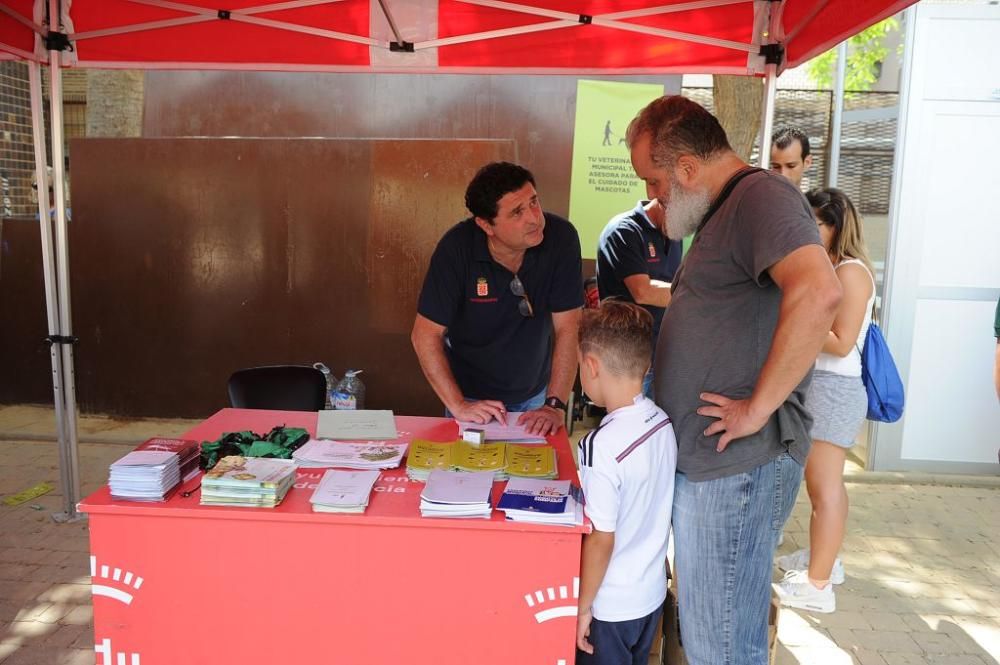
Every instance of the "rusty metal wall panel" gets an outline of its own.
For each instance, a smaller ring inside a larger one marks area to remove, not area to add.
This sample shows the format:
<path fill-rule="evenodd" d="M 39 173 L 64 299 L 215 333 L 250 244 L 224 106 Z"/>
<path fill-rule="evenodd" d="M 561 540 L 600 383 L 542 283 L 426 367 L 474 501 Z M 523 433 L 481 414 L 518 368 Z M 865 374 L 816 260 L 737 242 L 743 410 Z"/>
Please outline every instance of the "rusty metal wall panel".
<path fill-rule="evenodd" d="M 265 364 L 327 362 L 339 376 L 346 367 L 363 368 L 370 406 L 408 413 L 439 413 L 441 407 L 421 374 L 409 342 L 418 286 L 438 236 L 462 216 L 462 193 L 474 170 L 487 161 L 514 156 L 511 142 L 406 141 L 297 139 L 87 139 L 74 144 L 74 219 L 71 230 L 75 331 L 84 341 L 78 356 L 78 389 L 82 410 L 134 415 L 203 416 L 226 404 L 225 382 L 235 368 Z"/>
<path fill-rule="evenodd" d="M 535 174 L 543 208 L 563 216 L 568 213 L 577 76 L 560 76 L 272 73 L 264 72 L 163 72 L 147 72 L 144 136 L 291 136 L 510 139 L 518 146 L 518 160 Z M 681 76 L 588 76 L 584 78 L 663 84 L 668 95 L 681 92 Z"/>
<path fill-rule="evenodd" d="M 48 334 L 43 276 L 40 235 L 37 220 L 2 220 L 0 224 L 0 403 L 51 403 L 53 398 L 51 364 L 48 346 L 42 341 Z"/>

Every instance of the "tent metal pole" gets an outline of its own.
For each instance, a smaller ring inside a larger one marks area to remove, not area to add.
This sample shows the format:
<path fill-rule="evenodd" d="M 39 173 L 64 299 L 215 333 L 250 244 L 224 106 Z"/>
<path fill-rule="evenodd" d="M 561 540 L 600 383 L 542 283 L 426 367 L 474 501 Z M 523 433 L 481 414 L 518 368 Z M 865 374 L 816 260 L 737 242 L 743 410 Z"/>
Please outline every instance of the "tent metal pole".
<path fill-rule="evenodd" d="M 403 39 L 395 21 L 387 5 L 385 0 L 377 0 L 395 38 L 395 44 L 403 44 Z"/>
<path fill-rule="evenodd" d="M 764 97 L 764 102 L 762 113 L 761 131 L 759 137 L 759 148 L 758 165 L 762 168 L 768 168 L 770 163 L 770 143 L 773 130 L 776 92 L 777 64 L 770 63 L 766 65 Z"/>
<path fill-rule="evenodd" d="M 69 262 L 64 184 L 63 105 L 60 50 L 49 50 L 50 74 L 50 123 L 55 204 L 55 238 L 57 282 L 59 297 L 59 322 L 63 376 L 63 398 L 65 409 L 66 446 L 60 457 L 66 461 L 66 469 L 63 474 L 66 484 L 64 488 L 65 512 L 52 516 L 58 521 L 72 521 L 80 518 L 76 506 L 80 499 L 78 447 L 73 344 L 68 341 L 72 338 L 71 299 L 68 267 Z M 59 0 L 49 0 L 50 31 L 62 31 Z"/>
<path fill-rule="evenodd" d="M 837 187 L 839 174 L 844 105 L 847 51 L 847 41 L 845 40 L 838 45 L 837 52 L 836 72 L 834 83 L 829 160 L 829 165 L 827 183 L 827 187 Z"/>
<path fill-rule="evenodd" d="M 37 198 L 41 244 L 48 333 L 50 338 L 59 335 L 58 300 L 55 259 L 53 252 L 52 223 L 48 193 L 47 161 L 43 107 L 41 66 L 36 62 L 28 61 L 30 102 L 35 162 Z M 70 476 L 70 461 L 67 455 L 69 448 L 67 440 L 63 392 L 63 374 L 60 344 L 50 343 L 50 356 L 52 368 L 53 399 L 60 465 L 61 484 L 65 490 L 74 484 Z M 64 513 L 76 510 L 69 493 L 64 493 Z"/>

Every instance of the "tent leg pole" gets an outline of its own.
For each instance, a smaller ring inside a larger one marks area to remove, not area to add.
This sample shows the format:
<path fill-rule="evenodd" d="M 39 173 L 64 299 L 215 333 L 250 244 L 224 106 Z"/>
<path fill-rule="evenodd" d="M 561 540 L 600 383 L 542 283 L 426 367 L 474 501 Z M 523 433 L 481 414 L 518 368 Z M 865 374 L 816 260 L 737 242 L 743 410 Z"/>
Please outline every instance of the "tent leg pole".
<path fill-rule="evenodd" d="M 37 201 L 41 239 L 44 285 L 47 315 L 48 333 L 50 337 L 59 335 L 58 302 L 53 249 L 52 226 L 48 196 L 47 161 L 43 107 L 41 67 L 36 61 L 28 61 L 29 87 L 36 175 Z M 53 400 L 60 462 L 61 483 L 64 489 L 74 486 L 70 476 L 70 463 L 66 454 L 68 450 L 64 408 L 62 359 L 59 344 L 50 343 L 50 355 L 52 370 Z M 70 495 L 64 494 L 64 511 L 75 510 L 70 504 Z"/>
<path fill-rule="evenodd" d="M 59 51 L 49 50 L 50 74 L 50 101 L 51 137 L 55 204 L 56 262 L 58 290 L 60 334 L 64 340 L 72 336 L 71 301 L 68 265 L 69 261 L 65 201 L 65 163 L 64 159 L 61 63 Z M 53 516 L 56 521 L 73 521 L 81 518 L 76 509 L 80 499 L 78 448 L 73 344 L 64 342 L 60 344 L 63 373 L 63 400 L 65 407 L 64 423 L 66 434 L 65 446 L 61 453 L 61 460 L 65 462 L 64 487 L 65 512 Z M 61 30 L 58 0 L 50 0 L 50 23 Z"/>
<path fill-rule="evenodd" d="M 764 98 L 759 144 L 760 148 L 758 161 L 761 168 L 769 168 L 770 162 L 770 142 L 773 131 L 776 90 L 777 64 L 768 64 L 766 68 Z"/>
<path fill-rule="evenodd" d="M 832 187 L 837 187 L 839 174 L 840 151 L 843 120 L 846 69 L 847 51 L 847 41 L 845 40 L 838 45 L 837 52 L 836 77 L 834 82 L 833 105 L 831 124 L 830 153 L 827 186 Z"/>

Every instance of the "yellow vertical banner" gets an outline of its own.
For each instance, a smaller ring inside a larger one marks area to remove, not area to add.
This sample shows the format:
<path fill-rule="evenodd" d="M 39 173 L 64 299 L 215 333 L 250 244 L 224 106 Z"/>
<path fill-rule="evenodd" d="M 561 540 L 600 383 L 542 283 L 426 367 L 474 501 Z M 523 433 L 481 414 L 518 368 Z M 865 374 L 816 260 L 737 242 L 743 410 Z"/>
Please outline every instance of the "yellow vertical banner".
<path fill-rule="evenodd" d="M 664 94 L 664 85 L 583 80 L 579 80 L 577 90 L 570 196 L 569 217 L 579 232 L 583 258 L 596 258 L 597 241 L 603 228 L 612 217 L 633 208 L 639 199 L 645 198 L 645 186 L 635 175 L 631 165 L 629 151 L 625 141 L 625 131 L 629 123 L 646 104 Z"/>

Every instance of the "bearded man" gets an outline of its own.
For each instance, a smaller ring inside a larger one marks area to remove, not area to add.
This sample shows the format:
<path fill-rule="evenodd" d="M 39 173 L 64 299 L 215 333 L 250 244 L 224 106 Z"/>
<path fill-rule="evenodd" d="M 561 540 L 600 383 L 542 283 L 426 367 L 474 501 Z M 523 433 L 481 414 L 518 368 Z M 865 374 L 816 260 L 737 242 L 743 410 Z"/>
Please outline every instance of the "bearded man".
<path fill-rule="evenodd" d="M 655 353 L 655 399 L 672 419 L 679 446 L 672 519 L 682 638 L 690 665 L 765 665 L 768 661 L 767 623 L 773 554 L 780 531 L 794 503 L 810 444 L 811 419 L 803 404 L 811 369 L 831 326 L 841 295 L 841 288 L 823 248 L 812 213 L 804 197 L 787 178 L 749 166 L 734 153 L 718 120 L 696 103 L 679 95 L 655 99 L 631 122 L 626 135 L 635 172 L 664 209 L 667 236 L 675 241 L 694 233 L 692 245 L 672 283 L 671 300 L 663 319 Z"/>

